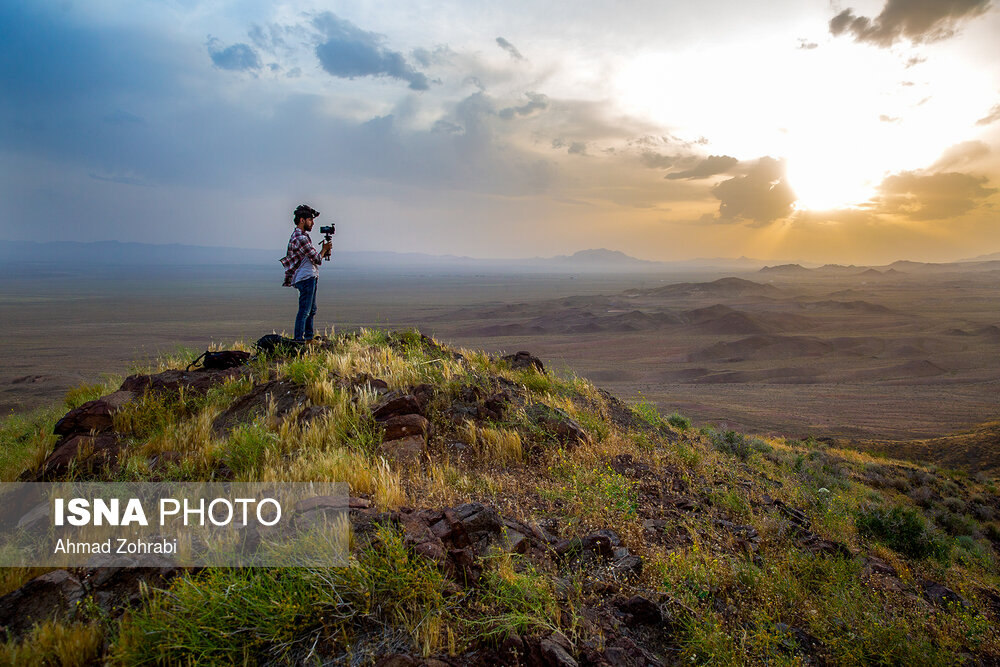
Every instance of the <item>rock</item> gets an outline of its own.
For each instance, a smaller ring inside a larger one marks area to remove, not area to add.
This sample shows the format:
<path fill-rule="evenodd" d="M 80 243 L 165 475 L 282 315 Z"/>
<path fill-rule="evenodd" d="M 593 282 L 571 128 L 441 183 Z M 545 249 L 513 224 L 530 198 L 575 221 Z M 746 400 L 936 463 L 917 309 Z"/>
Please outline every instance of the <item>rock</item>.
<path fill-rule="evenodd" d="M 250 423 L 257 417 L 266 413 L 270 404 L 273 402 L 276 416 L 280 418 L 294 409 L 307 404 L 307 398 L 304 386 L 287 379 L 280 379 L 256 385 L 248 394 L 240 398 L 216 417 L 212 424 L 213 434 L 222 437 L 241 424 Z"/>
<path fill-rule="evenodd" d="M 418 414 L 394 415 L 382 422 L 383 430 L 383 441 L 390 441 L 412 436 L 420 436 L 424 438 L 425 442 L 429 434 L 430 422 L 425 418 Z"/>
<path fill-rule="evenodd" d="M 72 618 L 75 614 L 77 602 L 83 598 L 86 591 L 80 581 L 66 570 L 56 570 L 30 580 L 20 588 L 0 598 L 0 626 L 15 637 L 21 637 L 36 623 L 49 619 L 67 620 Z"/>
<path fill-rule="evenodd" d="M 105 432 L 112 429 L 113 423 L 113 414 L 137 397 L 134 392 L 120 390 L 102 398 L 87 402 L 68 412 L 55 425 L 53 432 L 58 435 L 66 435 L 77 433 Z"/>
<path fill-rule="evenodd" d="M 432 400 L 435 392 L 435 389 L 433 385 L 424 383 L 415 386 L 410 389 L 410 393 L 416 400 L 418 404 L 420 413 L 425 413 L 428 406 Z"/>
<path fill-rule="evenodd" d="M 327 406 L 308 406 L 299 413 L 296 420 L 299 426 L 303 428 L 315 421 L 322 418 L 331 413 L 331 409 Z"/>
<path fill-rule="evenodd" d="M 138 604 L 142 600 L 143 585 L 154 588 L 165 588 L 169 581 L 181 572 L 181 568 L 172 565 L 164 558 L 161 567 L 112 567 L 100 566 L 100 557 L 92 565 L 82 571 L 82 583 L 98 606 L 112 617 L 118 617 L 129 608 Z"/>
<path fill-rule="evenodd" d="M 357 376 L 351 380 L 351 384 L 358 389 L 363 389 L 373 391 L 379 395 L 383 395 L 389 392 L 389 386 L 385 381 L 374 377 L 366 373 Z"/>
<path fill-rule="evenodd" d="M 546 638 L 539 642 L 539 646 L 540 652 L 545 664 L 555 667 L 577 667 L 578 663 L 563 646 L 550 638 Z"/>
<path fill-rule="evenodd" d="M 805 530 L 811 529 L 811 523 L 805 513 L 784 503 L 779 500 L 774 500 L 773 505 L 795 525 Z"/>
<path fill-rule="evenodd" d="M 92 471 L 103 465 L 115 463 L 122 446 L 116 433 L 108 432 L 92 436 L 81 434 L 71 435 L 56 445 L 54 450 L 45 461 L 35 479 L 39 481 L 49 481 L 66 472 L 73 461 L 78 469 Z"/>
<path fill-rule="evenodd" d="M 532 523 L 528 526 L 531 531 L 533 536 L 538 540 L 546 544 L 552 544 L 558 541 L 558 538 L 550 533 L 539 523 Z"/>
<path fill-rule="evenodd" d="M 119 391 L 129 391 L 139 396 L 147 391 L 158 393 L 177 393 L 182 386 L 187 392 L 206 393 L 210 388 L 247 373 L 248 369 L 244 367 L 235 367 L 227 369 L 200 369 L 191 371 L 171 370 L 151 375 L 134 375 L 127 377 L 121 386 Z"/>
<path fill-rule="evenodd" d="M 890 565 L 884 561 L 875 557 L 866 557 L 864 560 L 864 569 L 869 575 L 874 574 L 891 577 L 898 577 L 898 572 Z"/>
<path fill-rule="evenodd" d="M 641 575 L 643 566 L 642 559 L 638 556 L 634 555 L 630 555 L 615 562 L 611 567 L 611 572 L 616 579 L 625 580 L 629 580 L 637 578 Z"/>
<path fill-rule="evenodd" d="M 541 373 L 545 374 L 545 369 L 541 360 L 527 351 L 518 351 L 517 353 L 501 357 L 500 361 L 507 363 L 510 368 L 515 369 L 534 369 Z"/>
<path fill-rule="evenodd" d="M 416 398 L 410 394 L 404 394 L 397 390 L 388 393 L 373 406 L 371 411 L 373 418 L 377 421 L 385 421 L 391 417 L 399 415 L 412 414 L 418 414 L 422 411 Z"/>
<path fill-rule="evenodd" d="M 426 438 L 421 435 L 416 435 L 383 442 L 378 451 L 388 460 L 399 466 L 406 466 L 419 465 L 426 452 Z"/>
<path fill-rule="evenodd" d="M 921 584 L 921 588 L 926 599 L 934 604 L 945 608 L 956 605 L 963 607 L 967 606 L 966 601 L 959 595 L 949 588 L 941 584 L 928 580 L 924 580 Z"/>
<path fill-rule="evenodd" d="M 754 526 L 737 524 L 724 520 L 716 520 L 715 524 L 724 529 L 731 535 L 732 535 L 738 546 L 748 553 L 758 552 L 760 540 L 758 531 Z"/>
<path fill-rule="evenodd" d="M 592 552 L 601 559 L 609 559 L 613 557 L 614 553 L 614 545 L 611 538 L 604 534 L 596 533 L 582 538 L 582 548 L 584 552 Z M 615 534 L 610 531 L 606 531 L 613 535 Z M 620 543 L 615 535 L 615 540 Z"/>
<path fill-rule="evenodd" d="M 563 444 L 572 445 L 589 443 L 591 439 L 588 433 L 574 420 L 562 410 L 539 403 L 533 403 L 526 408 L 526 414 L 541 427 L 555 436 Z"/>
<path fill-rule="evenodd" d="M 813 554 L 825 554 L 839 556 L 845 558 L 852 558 L 853 554 L 847 546 L 839 542 L 825 539 L 814 533 L 810 532 L 796 541 L 798 545 Z"/>
<path fill-rule="evenodd" d="M 603 661 L 612 667 L 662 667 L 662 662 L 636 644 L 633 640 L 623 636 L 612 637 L 608 641 L 603 654 Z"/>
<path fill-rule="evenodd" d="M 616 601 L 615 606 L 623 613 L 630 617 L 626 622 L 631 622 L 648 625 L 655 625 L 661 622 L 663 617 L 659 606 L 651 600 L 640 595 L 635 595 L 629 598 Z"/>
<path fill-rule="evenodd" d="M 529 540 L 525 535 L 516 530 L 506 529 L 502 547 L 506 552 L 524 554 L 527 550 L 529 546 Z"/>

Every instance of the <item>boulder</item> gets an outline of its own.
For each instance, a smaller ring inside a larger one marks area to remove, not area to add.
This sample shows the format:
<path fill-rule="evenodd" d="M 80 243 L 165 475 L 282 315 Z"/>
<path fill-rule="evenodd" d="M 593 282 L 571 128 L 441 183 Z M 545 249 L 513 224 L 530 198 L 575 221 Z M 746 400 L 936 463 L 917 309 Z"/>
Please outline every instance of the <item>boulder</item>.
<path fill-rule="evenodd" d="M 74 616 L 78 601 L 84 597 L 86 590 L 79 580 L 66 570 L 56 570 L 30 580 L 20 588 L 0 598 L 0 627 L 15 637 L 21 637 L 37 623 L 49 619 L 68 620 Z"/>
<path fill-rule="evenodd" d="M 77 433 L 105 432 L 112 429 L 114 413 L 133 400 L 136 396 L 135 392 L 119 390 L 107 396 L 85 403 L 70 411 L 59 420 L 52 431 L 58 435 L 66 435 Z"/>
<path fill-rule="evenodd" d="M 227 369 L 199 369 L 191 371 L 170 370 L 155 374 L 147 375 L 140 374 L 127 377 L 121 386 L 119 391 L 129 391 L 138 396 L 147 391 L 166 394 L 178 392 L 183 387 L 185 391 L 203 394 L 213 387 L 234 378 L 239 377 L 249 371 L 244 367 L 235 367 Z"/>
<path fill-rule="evenodd" d="M 589 435 L 580 425 L 561 409 L 551 407 L 541 403 L 534 403 L 527 406 L 526 411 L 529 418 L 564 444 L 571 445 L 590 443 L 591 439 Z"/>
<path fill-rule="evenodd" d="M 397 390 L 388 393 L 373 406 L 371 411 L 373 418 L 377 421 L 384 421 L 394 416 L 410 414 L 419 414 L 421 410 L 420 404 L 412 394 L 405 394 Z"/>
<path fill-rule="evenodd" d="M 249 393 L 237 400 L 215 418 L 212 424 L 213 433 L 220 437 L 242 424 L 251 422 L 257 417 L 266 413 L 270 403 L 274 402 L 275 414 L 280 417 L 307 403 L 306 390 L 304 386 L 287 379 L 280 379 L 256 385 Z"/>
<path fill-rule="evenodd" d="M 541 373 L 545 373 L 544 363 L 539 358 L 526 351 L 519 351 L 514 354 L 501 357 L 500 361 L 505 362 L 511 369 L 534 369 Z"/>
<path fill-rule="evenodd" d="M 660 623 L 663 617 L 660 608 L 656 603 L 649 599 L 640 595 L 635 595 L 626 599 L 622 599 L 616 600 L 614 604 L 622 614 L 626 616 L 625 621 L 630 624 L 634 623 L 648 625 L 655 625 Z"/>
<path fill-rule="evenodd" d="M 389 418 L 382 422 L 383 430 L 383 441 L 390 441 L 413 436 L 420 436 L 424 438 L 425 442 L 429 434 L 430 426 L 430 422 L 425 418 L 418 414 L 408 414 L 404 415 L 396 415 Z"/>
<path fill-rule="evenodd" d="M 169 581 L 181 572 L 181 568 L 172 565 L 166 558 L 160 567 L 115 567 L 101 566 L 99 556 L 97 561 L 90 567 L 83 570 L 81 574 L 82 583 L 98 606 L 111 617 L 118 617 L 128 609 L 140 603 L 143 596 L 144 587 L 157 588 L 165 588 Z"/>
<path fill-rule="evenodd" d="M 921 588 L 926 599 L 934 604 L 942 607 L 957 606 L 965 607 L 967 604 L 963 598 L 951 589 L 939 583 L 928 580 L 924 580 L 921 584 Z"/>
<path fill-rule="evenodd" d="M 388 460 L 399 466 L 419 465 L 426 452 L 426 438 L 422 435 L 415 435 L 384 442 L 378 450 Z"/>
<path fill-rule="evenodd" d="M 52 453 L 46 459 L 36 477 L 36 481 L 49 481 L 64 473 L 75 460 L 78 468 L 88 471 L 94 470 L 105 464 L 110 464 L 116 461 L 122 446 L 117 434 L 111 431 L 94 435 L 75 434 L 65 438 L 57 444 Z"/>

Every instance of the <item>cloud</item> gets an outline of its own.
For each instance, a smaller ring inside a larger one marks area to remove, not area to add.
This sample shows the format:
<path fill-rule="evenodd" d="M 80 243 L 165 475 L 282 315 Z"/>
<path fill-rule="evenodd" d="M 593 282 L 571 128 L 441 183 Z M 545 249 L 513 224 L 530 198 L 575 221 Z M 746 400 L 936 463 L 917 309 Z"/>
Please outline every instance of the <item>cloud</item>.
<path fill-rule="evenodd" d="M 728 156 L 719 156 L 713 155 L 706 158 L 693 167 L 686 170 L 669 174 L 665 178 L 670 180 L 685 179 L 702 179 L 728 171 L 738 164 L 738 159 Z"/>
<path fill-rule="evenodd" d="M 872 200 L 877 213 L 901 215 L 912 220 L 938 220 L 960 216 L 980 206 L 986 198 L 997 192 L 995 188 L 986 187 L 987 178 L 959 172 L 928 173 L 915 171 L 904 171 L 885 178 L 879 188 L 879 195 Z"/>
<path fill-rule="evenodd" d="M 529 101 L 525 104 L 521 106 L 504 108 L 499 111 L 499 116 L 504 119 L 511 119 L 517 116 L 529 116 L 538 111 L 545 110 L 548 106 L 548 97 L 542 94 L 531 92 L 526 92 Z"/>
<path fill-rule="evenodd" d="M 733 178 L 717 184 L 710 191 L 721 202 L 717 220 L 722 222 L 751 221 L 757 226 L 762 226 L 776 219 L 787 217 L 792 211 L 792 205 L 797 198 L 786 180 L 784 160 L 778 160 L 768 157 L 763 157 L 746 170 L 746 175 Z"/>
<path fill-rule="evenodd" d="M 647 167 L 655 169 L 664 169 L 673 166 L 678 160 L 677 156 L 666 155 L 650 150 L 644 150 L 639 155 L 640 162 Z"/>
<path fill-rule="evenodd" d="M 977 121 L 975 125 L 982 126 L 988 125 L 1000 119 L 1000 103 L 991 108 L 987 115 Z"/>
<path fill-rule="evenodd" d="M 212 61 L 216 67 L 227 70 L 240 71 L 257 70 L 261 68 L 261 61 L 256 51 L 246 43 L 237 43 L 225 48 L 221 48 L 221 43 L 218 39 L 210 38 L 206 45 Z"/>
<path fill-rule="evenodd" d="M 926 57 L 917 56 L 913 56 L 908 59 L 904 67 L 908 69 L 919 64 L 926 62 Z"/>
<path fill-rule="evenodd" d="M 587 144 L 584 142 L 580 142 L 572 142 L 567 150 L 568 154 L 575 155 L 587 155 Z"/>
<path fill-rule="evenodd" d="M 885 114 L 880 114 L 878 118 L 881 122 L 890 123 L 897 123 L 901 120 L 899 117 L 895 117 L 889 116 Z"/>
<path fill-rule="evenodd" d="M 818 48 L 818 44 L 814 42 L 811 42 L 805 39 L 799 38 L 799 44 L 797 48 L 801 50 L 812 50 Z"/>
<path fill-rule="evenodd" d="M 989 147 L 982 141 L 973 140 L 960 143 L 947 149 L 929 171 L 940 172 L 971 164 L 989 155 L 990 151 Z"/>
<path fill-rule="evenodd" d="M 514 45 L 503 37 L 497 37 L 496 42 L 500 48 L 507 52 L 516 60 L 522 60 L 525 58 Z"/>
<path fill-rule="evenodd" d="M 364 31 L 349 21 L 340 18 L 329 12 L 324 12 L 313 19 L 313 25 L 325 36 L 325 41 L 316 46 L 315 52 L 323 69 L 334 77 L 351 79 L 369 76 L 378 77 L 383 76 L 408 82 L 412 90 L 428 90 L 429 82 L 426 76 L 409 65 L 401 53 L 387 49 L 382 44 L 384 37 L 375 33 Z"/>
<path fill-rule="evenodd" d="M 845 9 L 828 22 L 830 31 L 835 37 L 845 33 L 854 34 L 855 41 L 868 43 L 885 48 L 904 38 L 914 43 L 934 42 L 953 36 L 959 22 L 979 16 L 988 9 L 991 0 L 887 0 L 880 14 L 873 19 L 867 17 L 855 15 L 852 9 Z"/>

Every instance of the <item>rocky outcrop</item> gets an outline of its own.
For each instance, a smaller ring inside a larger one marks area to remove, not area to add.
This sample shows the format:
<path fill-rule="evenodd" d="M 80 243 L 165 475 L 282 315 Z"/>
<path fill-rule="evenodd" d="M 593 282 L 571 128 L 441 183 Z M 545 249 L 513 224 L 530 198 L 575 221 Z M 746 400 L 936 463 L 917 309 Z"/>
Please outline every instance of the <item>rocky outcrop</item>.
<path fill-rule="evenodd" d="M 500 361 L 506 363 L 511 369 L 534 369 L 541 373 L 545 373 L 544 363 L 538 358 L 527 351 L 519 351 L 514 354 L 501 357 Z"/>
<path fill-rule="evenodd" d="M 591 437 L 583 428 L 583 427 L 562 410 L 540 403 L 531 403 L 525 410 L 528 417 L 540 427 L 551 434 L 563 445 L 573 446 L 591 442 Z"/>
<path fill-rule="evenodd" d="M 267 413 L 269 406 L 274 405 L 274 414 L 280 418 L 298 408 L 307 406 L 306 387 L 287 379 L 280 379 L 256 385 L 249 393 L 236 401 L 216 417 L 212 424 L 212 431 L 218 436 L 223 436 L 241 424 L 250 423 L 256 418 Z"/>

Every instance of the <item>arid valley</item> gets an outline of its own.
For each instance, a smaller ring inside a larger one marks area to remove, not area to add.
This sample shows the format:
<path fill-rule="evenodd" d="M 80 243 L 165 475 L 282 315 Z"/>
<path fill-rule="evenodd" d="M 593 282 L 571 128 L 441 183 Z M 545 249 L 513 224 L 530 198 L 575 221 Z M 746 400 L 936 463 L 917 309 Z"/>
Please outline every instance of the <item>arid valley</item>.
<path fill-rule="evenodd" d="M 787 436 L 848 439 L 875 450 L 922 450 L 920 456 L 959 466 L 977 457 L 976 467 L 994 467 L 1000 379 L 1000 262 L 989 261 L 954 264 L 899 263 L 879 268 L 834 266 L 807 269 L 793 265 L 738 272 L 574 274 L 438 273 L 432 270 L 368 271 L 334 267 L 323 275 L 319 293 L 318 324 L 340 330 L 367 326 L 414 327 L 449 343 L 496 353 L 530 350 L 558 374 L 578 374 L 630 401 L 650 401 L 666 414 L 677 411 L 695 422 Z M 50 270 L 29 280 L 10 274 L 1 282 L 0 312 L 7 325 L 3 368 L 0 372 L 0 406 L 5 414 L 59 401 L 68 388 L 110 374 L 127 374 L 130 364 L 184 345 L 192 358 L 212 344 L 226 346 L 290 327 L 295 295 L 277 285 L 270 267 L 228 267 Z M 967 434 L 928 445 L 924 439 Z"/>

